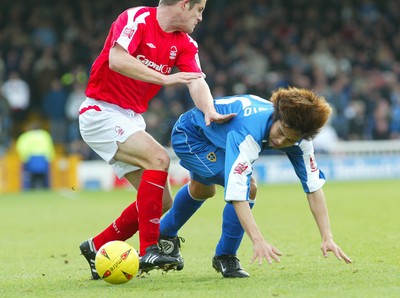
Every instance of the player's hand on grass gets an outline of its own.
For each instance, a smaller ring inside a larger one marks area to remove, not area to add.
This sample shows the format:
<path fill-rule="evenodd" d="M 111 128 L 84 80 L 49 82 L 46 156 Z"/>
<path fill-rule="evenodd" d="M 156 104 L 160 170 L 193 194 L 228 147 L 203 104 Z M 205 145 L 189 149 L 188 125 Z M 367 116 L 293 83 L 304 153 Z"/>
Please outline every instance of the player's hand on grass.
<path fill-rule="evenodd" d="M 277 261 L 275 262 L 280 262 L 280 258 L 278 257 L 282 255 L 282 254 L 279 250 L 267 242 L 266 241 L 262 241 L 259 243 L 254 243 L 253 248 L 253 256 L 250 262 L 252 265 L 257 259 L 258 264 L 261 265 L 263 261 L 263 259 L 266 259 L 269 264 L 272 264 L 273 260 Z"/>
<path fill-rule="evenodd" d="M 342 259 L 348 264 L 348 263 L 352 263 L 352 261 L 342 250 L 333 240 L 325 240 L 327 241 L 323 241 L 321 246 L 321 250 L 325 258 L 328 257 L 328 252 L 332 252 L 339 260 L 343 260 Z"/>

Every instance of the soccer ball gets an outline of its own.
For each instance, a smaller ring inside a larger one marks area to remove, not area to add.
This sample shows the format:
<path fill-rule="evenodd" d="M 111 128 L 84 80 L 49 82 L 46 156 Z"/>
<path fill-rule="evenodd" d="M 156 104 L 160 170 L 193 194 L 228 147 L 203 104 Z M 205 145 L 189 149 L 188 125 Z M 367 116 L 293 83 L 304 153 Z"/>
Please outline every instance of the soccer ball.
<path fill-rule="evenodd" d="M 113 284 L 123 284 L 135 277 L 138 272 L 139 266 L 139 257 L 137 251 L 129 244 L 123 241 L 112 241 L 103 245 L 98 251 L 95 258 L 95 265 L 97 272 L 102 279 L 107 282 Z"/>

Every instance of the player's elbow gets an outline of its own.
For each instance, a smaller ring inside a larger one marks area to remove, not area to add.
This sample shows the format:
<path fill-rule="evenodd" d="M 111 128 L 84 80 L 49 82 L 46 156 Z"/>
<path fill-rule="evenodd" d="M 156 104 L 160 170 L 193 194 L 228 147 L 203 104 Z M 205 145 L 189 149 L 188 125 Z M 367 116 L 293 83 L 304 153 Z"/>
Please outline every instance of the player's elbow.
<path fill-rule="evenodd" d="M 109 61 L 109 66 L 110 70 L 120 73 L 124 72 L 123 71 L 122 66 L 118 61 L 118 59 L 113 58 L 110 54 Z"/>
<path fill-rule="evenodd" d="M 124 58 L 125 53 L 124 50 L 121 49 L 119 45 L 117 45 L 110 49 L 110 52 L 108 58 L 109 63 L 108 64 L 109 68 L 114 71 L 119 73 L 123 73 L 124 69 L 124 62 L 125 56 Z"/>

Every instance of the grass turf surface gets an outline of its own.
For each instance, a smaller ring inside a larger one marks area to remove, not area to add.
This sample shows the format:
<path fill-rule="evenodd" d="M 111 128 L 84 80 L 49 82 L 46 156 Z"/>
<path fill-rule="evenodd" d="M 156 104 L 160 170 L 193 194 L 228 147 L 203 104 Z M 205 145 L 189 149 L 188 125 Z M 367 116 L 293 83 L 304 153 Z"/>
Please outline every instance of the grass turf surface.
<path fill-rule="evenodd" d="M 135 192 L 130 190 L 103 192 L 66 191 L 58 192 L 37 191 L 17 194 L 4 194 L 0 196 L 0 216 L 1 220 L 0 239 L 0 297 L 135 297 L 238 297 L 248 295 L 258 297 L 400 297 L 400 215 L 400 180 L 395 181 L 329 182 L 324 188 L 329 208 L 332 228 L 336 243 L 353 259 L 353 265 L 338 261 L 331 253 L 326 260 L 320 252 L 320 236 L 304 195 L 299 185 L 260 185 L 254 212 L 257 222 L 265 238 L 283 252 L 280 263 L 257 265 L 248 264 L 253 252 L 250 240 L 245 236 L 238 255 L 244 268 L 252 276 L 247 279 L 223 279 L 210 265 L 219 236 L 223 203 L 223 190 L 219 189 L 216 197 L 207 201 L 182 229 L 180 235 L 187 240 L 182 246 L 182 252 L 185 259 L 184 271 L 164 273 L 156 270 L 144 278 L 136 278 L 125 285 L 111 285 L 104 282 L 91 280 L 88 266 L 78 249 L 80 242 L 94 235 L 110 224 L 135 197 Z M 138 248 L 137 234 L 128 243 Z"/>

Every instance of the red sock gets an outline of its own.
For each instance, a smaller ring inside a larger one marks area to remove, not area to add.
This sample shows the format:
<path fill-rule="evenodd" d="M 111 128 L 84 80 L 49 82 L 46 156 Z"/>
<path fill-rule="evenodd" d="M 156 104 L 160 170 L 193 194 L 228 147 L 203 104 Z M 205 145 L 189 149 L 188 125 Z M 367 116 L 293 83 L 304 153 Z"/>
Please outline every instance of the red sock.
<path fill-rule="evenodd" d="M 149 246 L 157 243 L 159 235 L 159 226 L 162 213 L 162 200 L 164 188 L 168 174 L 167 172 L 158 170 L 144 170 L 138 190 L 137 199 L 139 218 L 139 230 L 140 252 L 142 256 L 146 253 L 145 249 Z"/>
<path fill-rule="evenodd" d="M 93 238 L 93 242 L 96 249 L 98 250 L 101 246 L 110 241 L 119 240 L 124 241 L 132 237 L 138 230 L 139 225 L 138 222 L 138 218 L 137 201 L 135 201 L 124 210 L 121 214 L 112 224 L 99 234 Z"/>

